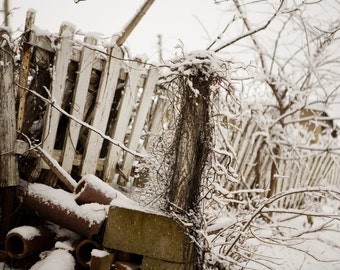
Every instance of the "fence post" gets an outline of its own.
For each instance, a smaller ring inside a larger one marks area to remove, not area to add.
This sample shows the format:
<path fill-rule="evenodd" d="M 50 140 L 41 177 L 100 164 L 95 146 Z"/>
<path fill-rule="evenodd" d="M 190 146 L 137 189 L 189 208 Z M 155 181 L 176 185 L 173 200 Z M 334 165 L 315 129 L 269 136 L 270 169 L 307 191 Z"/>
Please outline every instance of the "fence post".
<path fill-rule="evenodd" d="M 17 127 L 18 131 L 23 132 L 25 113 L 25 108 L 27 93 L 26 89 L 28 86 L 29 68 L 30 64 L 31 52 L 31 47 L 28 43 L 30 36 L 30 31 L 33 25 L 34 25 L 36 12 L 36 11 L 31 9 L 27 11 L 26 17 L 25 28 L 25 32 L 22 37 L 23 43 L 21 50 L 21 58 L 19 78 L 18 99 L 18 106 Z"/>
<path fill-rule="evenodd" d="M 197 204 L 197 200 L 199 195 L 204 168 L 210 151 L 212 127 L 210 123 L 211 97 L 211 86 L 215 80 L 206 70 L 211 69 L 210 62 L 208 57 L 196 56 L 191 65 L 185 63 L 183 70 L 191 69 L 191 72 L 186 71 L 187 76 L 179 76 L 177 77 L 180 94 L 180 109 L 176 127 L 174 142 L 174 162 L 170 181 L 169 194 L 168 198 L 170 209 L 172 205 L 178 210 L 186 212 L 191 209 L 195 211 Z M 200 66 L 195 64 L 196 59 L 200 61 Z"/>
<path fill-rule="evenodd" d="M 14 71 L 13 60 L 14 54 L 11 47 L 9 34 L 6 30 L 0 29 L 0 100 L 0 203 L 1 207 L 0 222 L 0 245 L 3 244 L 8 230 L 10 229 L 11 221 L 13 218 L 13 211 L 15 194 L 19 179 L 18 178 L 18 167 L 16 158 L 14 152 L 14 148 L 16 137 L 16 126 L 15 103 L 14 80 Z"/>
<path fill-rule="evenodd" d="M 14 80 L 13 54 L 9 40 L 10 36 L 8 32 L 2 29 L 0 31 L 0 42 L 1 46 L 0 51 L 0 187 L 16 186 L 18 183 L 18 168 L 16 158 L 14 154 L 14 146 L 16 138 L 16 126 L 15 103 Z"/>
<path fill-rule="evenodd" d="M 176 128 L 175 141 L 175 162 L 171 179 L 169 195 L 169 202 L 179 208 L 185 211 L 192 209 L 196 206 L 196 200 L 200 190 L 202 174 L 208 155 L 209 149 L 209 145 L 211 141 L 211 129 L 209 129 L 209 114 L 210 84 L 209 80 L 201 81 L 201 77 L 197 76 L 192 79 L 192 86 L 188 85 L 184 85 L 181 104 L 181 109 L 178 124 Z M 197 96 L 194 92 L 192 88 L 196 89 L 200 92 Z"/>
<path fill-rule="evenodd" d="M 210 54 L 203 55 L 199 54 L 197 55 L 190 55 L 179 64 L 178 68 L 173 68 L 174 77 L 170 76 L 169 80 L 170 84 L 174 82 L 176 93 L 180 93 L 180 106 L 177 121 L 173 146 L 172 161 L 167 198 L 168 202 L 167 208 L 169 212 L 176 212 L 185 217 L 193 226 L 189 228 L 190 234 L 193 238 L 197 238 L 197 229 L 200 230 L 202 223 L 201 216 L 199 212 L 199 201 L 207 162 L 211 151 L 213 127 L 211 123 L 211 118 L 212 104 L 211 97 L 216 85 L 222 82 L 228 83 L 224 73 L 218 73 L 221 67 L 216 65 L 217 61 L 216 57 Z M 197 267 L 201 262 L 201 257 L 196 249 L 185 255 L 188 261 L 194 261 Z"/>

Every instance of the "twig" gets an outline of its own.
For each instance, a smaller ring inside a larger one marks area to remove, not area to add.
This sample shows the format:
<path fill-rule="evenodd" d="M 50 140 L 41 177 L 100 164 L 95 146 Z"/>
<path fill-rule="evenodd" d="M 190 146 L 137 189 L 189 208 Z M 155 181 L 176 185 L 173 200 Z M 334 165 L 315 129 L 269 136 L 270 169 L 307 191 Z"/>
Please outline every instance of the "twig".
<path fill-rule="evenodd" d="M 262 26 L 253 30 L 251 30 L 246 33 L 242 35 L 237 37 L 223 45 L 218 48 L 214 50 L 214 52 L 218 52 L 227 47 L 249 36 L 251 36 L 258 32 L 259 32 L 267 28 L 269 25 L 275 18 L 278 14 L 285 1 L 281 1 L 281 3 L 279 7 L 270 19 Z"/>

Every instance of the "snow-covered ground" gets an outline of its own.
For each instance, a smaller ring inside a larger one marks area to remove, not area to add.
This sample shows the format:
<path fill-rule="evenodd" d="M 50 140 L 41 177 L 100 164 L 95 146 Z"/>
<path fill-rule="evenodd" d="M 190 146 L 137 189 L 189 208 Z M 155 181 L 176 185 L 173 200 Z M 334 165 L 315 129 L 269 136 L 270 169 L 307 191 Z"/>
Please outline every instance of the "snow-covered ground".
<path fill-rule="evenodd" d="M 255 252 L 259 254 L 254 256 L 255 261 L 250 261 L 246 266 L 251 269 L 273 269 L 290 270 L 294 269 L 317 270 L 323 269 L 332 270 L 340 269 L 340 216 L 336 219 L 330 219 L 322 217 L 312 218 L 313 224 L 308 223 L 306 216 L 301 216 L 290 219 L 293 215 L 281 214 L 274 217 L 274 223 L 273 230 L 259 228 L 258 234 L 266 237 L 261 239 L 253 238 L 246 242 L 256 247 Z M 339 214 L 339 204 L 333 201 L 331 205 L 326 205 L 322 206 L 323 213 L 330 214 Z M 283 231 L 281 236 L 275 236 L 279 231 Z M 259 261 L 264 265 L 258 265 Z"/>
<path fill-rule="evenodd" d="M 309 213 L 314 212 L 315 216 L 299 215 L 294 214 L 295 211 L 301 213 L 305 211 L 304 209 L 298 210 L 287 210 L 287 213 L 273 213 L 272 216 L 268 215 L 260 216 L 255 220 L 240 234 L 240 230 L 251 216 L 251 211 L 239 212 L 235 211 L 224 214 L 219 217 L 214 224 L 207 228 L 207 242 L 209 242 L 211 249 L 206 258 L 211 260 L 210 266 L 206 269 L 250 269 L 255 269 L 296 270 L 300 269 L 309 270 L 318 270 L 322 269 L 333 270 L 340 270 L 340 201 L 331 199 L 325 199 L 320 203 L 316 203 L 312 205 L 308 205 L 312 211 L 308 210 Z M 229 249 L 235 238 L 240 235 L 239 239 L 231 251 Z M 211 265 L 219 265 L 215 268 Z"/>

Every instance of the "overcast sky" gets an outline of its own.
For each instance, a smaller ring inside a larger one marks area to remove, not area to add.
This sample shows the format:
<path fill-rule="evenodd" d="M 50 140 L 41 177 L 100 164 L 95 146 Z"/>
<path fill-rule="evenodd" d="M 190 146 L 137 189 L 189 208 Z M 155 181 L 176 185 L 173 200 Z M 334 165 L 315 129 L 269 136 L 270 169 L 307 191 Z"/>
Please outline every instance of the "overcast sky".
<path fill-rule="evenodd" d="M 208 33 L 214 38 L 225 22 L 225 13 L 216 6 L 212 0 L 155 0 L 155 2 L 126 42 L 133 55 L 140 54 L 146 54 L 150 57 L 156 57 L 159 48 L 157 35 L 162 34 L 164 51 L 171 55 L 174 51 L 174 47 L 182 41 L 187 50 L 206 49 L 209 38 Z M 51 32 L 58 32 L 60 24 L 64 21 L 73 23 L 77 29 L 86 32 L 98 32 L 103 34 L 103 37 L 109 37 L 116 33 L 120 32 L 136 12 L 144 1 L 108 0 L 87 0 L 75 4 L 73 0 L 61 0 L 57 1 L 37 0 L 10 0 L 10 4 L 11 8 L 19 8 L 14 10 L 10 19 L 10 23 L 13 30 L 19 27 L 23 29 L 26 11 L 30 8 L 37 10 L 36 21 L 36 25 Z"/>

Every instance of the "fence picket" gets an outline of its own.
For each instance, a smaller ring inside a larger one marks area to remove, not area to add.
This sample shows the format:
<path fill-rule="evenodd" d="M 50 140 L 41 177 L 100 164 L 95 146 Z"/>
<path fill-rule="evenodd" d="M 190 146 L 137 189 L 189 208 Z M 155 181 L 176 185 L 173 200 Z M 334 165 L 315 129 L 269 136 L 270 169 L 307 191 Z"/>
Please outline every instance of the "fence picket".
<path fill-rule="evenodd" d="M 124 143 L 126 132 L 129 124 L 132 111 L 135 104 L 138 92 L 138 81 L 142 71 L 143 64 L 136 61 L 132 64 L 131 69 L 129 72 L 120 106 L 116 121 L 111 137 L 115 140 L 119 142 Z M 116 166 L 120 158 L 121 148 L 115 145 L 110 144 L 108 148 L 108 152 L 104 166 L 103 179 L 106 182 L 111 182 L 114 177 Z"/>
<path fill-rule="evenodd" d="M 249 160 L 248 160 L 246 164 L 242 165 L 244 169 L 242 170 L 244 171 L 243 174 L 248 183 L 248 184 L 252 184 L 253 180 L 253 179 L 249 177 L 249 174 L 255 169 L 256 163 L 255 165 L 257 154 L 262 144 L 264 138 L 262 136 L 258 136 L 258 138 L 254 139 L 255 141 L 249 154 L 250 154 Z"/>
<path fill-rule="evenodd" d="M 250 148 L 254 145 L 251 145 L 250 140 L 251 142 L 251 138 L 257 128 L 257 124 L 251 121 L 248 121 L 248 125 L 246 127 L 245 133 L 243 134 L 242 139 L 238 147 L 238 161 L 234 166 L 234 168 L 236 171 L 241 173 L 242 168 L 243 164 L 245 161 L 246 157 L 246 153 L 250 153 L 249 147 Z"/>
<path fill-rule="evenodd" d="M 121 60 L 123 56 L 121 49 L 117 47 L 114 47 L 109 50 L 111 50 L 109 58 L 106 62 L 101 78 L 94 109 L 94 117 L 92 122 L 92 126 L 96 129 L 100 131 L 105 132 L 107 125 L 112 104 L 119 77 L 121 66 Z M 103 142 L 103 138 L 98 134 L 93 131 L 89 131 L 84 153 L 83 162 L 81 169 L 81 175 L 90 174 L 95 174 L 98 160 L 100 153 L 101 147 Z"/>
<path fill-rule="evenodd" d="M 77 75 L 76 83 L 73 96 L 73 100 L 71 106 L 71 113 L 76 119 L 84 120 L 84 111 L 86 102 L 87 92 L 89 85 L 91 76 L 92 68 L 93 63 L 95 59 L 95 51 L 85 46 L 84 46 L 82 50 L 81 55 L 79 66 L 79 71 Z M 76 121 L 69 120 L 66 135 L 66 139 L 64 144 L 62 166 L 66 172 L 71 173 L 73 162 L 75 156 L 77 143 L 78 141 L 81 125 L 75 122 Z M 95 38 L 86 37 L 84 42 L 90 45 L 96 45 L 97 41 Z"/>
<path fill-rule="evenodd" d="M 158 77 L 158 69 L 150 69 L 147 79 L 146 79 L 142 95 L 138 109 L 135 116 L 132 129 L 129 138 L 127 146 L 130 149 L 136 151 L 138 146 L 138 145 L 144 125 L 151 103 L 154 90 Z M 125 175 L 129 175 L 132 168 L 134 157 L 131 153 L 126 153 L 122 165 L 122 170 Z"/>
<path fill-rule="evenodd" d="M 62 104 L 63 97 L 65 89 L 65 83 L 67 75 L 69 61 L 72 50 L 72 43 L 71 39 L 75 30 L 72 26 L 65 24 L 61 26 L 60 31 L 61 40 L 60 49 L 56 53 L 56 60 L 54 74 L 54 78 L 52 83 L 52 87 L 50 92 L 54 102 L 60 105 Z M 43 129 L 42 142 L 42 149 L 48 154 L 52 156 L 56 139 L 57 131 L 58 126 L 60 117 L 61 116 L 60 112 L 48 105 L 46 110 L 45 117 L 45 121 Z M 49 167 L 41 158 L 37 168 L 41 169 L 48 169 Z"/>
<path fill-rule="evenodd" d="M 164 119 L 170 103 L 168 99 L 164 96 L 159 95 L 153 112 L 150 127 L 147 136 L 145 144 L 145 149 L 148 150 L 152 147 L 158 131 L 162 130 L 163 126 L 163 121 Z"/>

